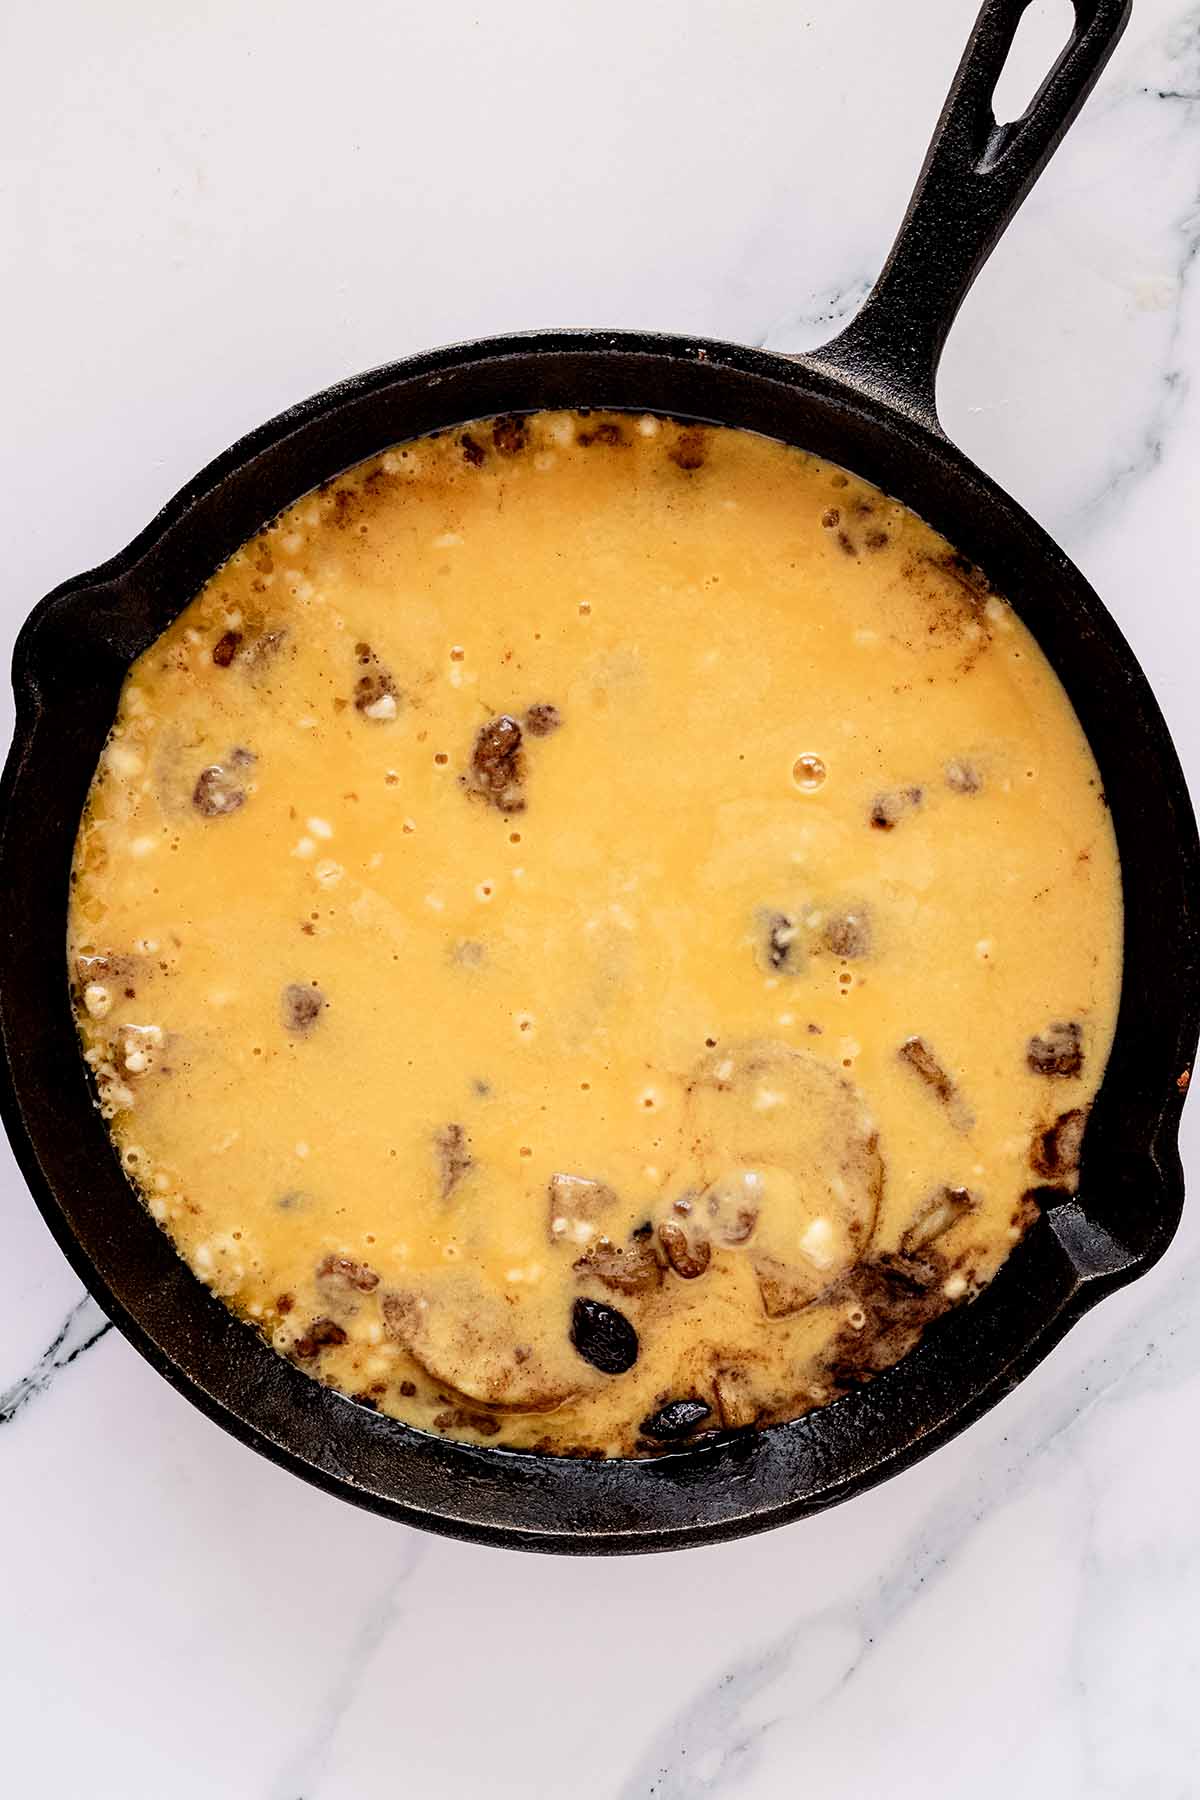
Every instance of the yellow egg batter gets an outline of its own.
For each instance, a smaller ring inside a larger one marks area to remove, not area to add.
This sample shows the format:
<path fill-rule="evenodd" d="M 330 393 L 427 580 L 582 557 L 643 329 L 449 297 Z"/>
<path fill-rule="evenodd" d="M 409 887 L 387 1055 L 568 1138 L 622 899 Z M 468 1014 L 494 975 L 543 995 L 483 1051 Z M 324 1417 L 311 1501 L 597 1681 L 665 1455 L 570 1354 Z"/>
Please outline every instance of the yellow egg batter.
<path fill-rule="evenodd" d="M 314 1377 L 411 1424 L 458 1438 L 554 1451 L 628 1454 L 806 1412 L 897 1360 L 931 1318 L 978 1293 L 1037 1214 L 1036 1188 L 1074 1186 L 1084 1122 L 1110 1050 L 1121 972 L 1121 903 L 1116 846 L 1089 746 L 1050 667 L 1006 602 L 927 525 L 873 487 L 801 451 L 749 433 L 611 414 L 492 419 L 391 450 L 301 500 L 230 559 L 131 670 L 80 828 L 72 880 L 69 968 L 84 1050 L 123 1165 L 198 1277 Z"/>

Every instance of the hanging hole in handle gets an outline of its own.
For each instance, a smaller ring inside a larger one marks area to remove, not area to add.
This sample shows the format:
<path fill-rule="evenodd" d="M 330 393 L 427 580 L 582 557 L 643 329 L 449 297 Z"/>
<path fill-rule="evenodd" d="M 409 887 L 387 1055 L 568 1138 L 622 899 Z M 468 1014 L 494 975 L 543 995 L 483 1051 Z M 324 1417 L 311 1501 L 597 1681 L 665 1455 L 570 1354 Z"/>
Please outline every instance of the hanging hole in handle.
<path fill-rule="evenodd" d="M 992 110 L 997 125 L 1004 126 L 1020 119 L 1025 113 L 1071 37 L 1075 23 L 1075 13 L 1071 0 L 1032 0 L 1018 23 L 1008 56 L 997 80 L 992 97 Z"/>

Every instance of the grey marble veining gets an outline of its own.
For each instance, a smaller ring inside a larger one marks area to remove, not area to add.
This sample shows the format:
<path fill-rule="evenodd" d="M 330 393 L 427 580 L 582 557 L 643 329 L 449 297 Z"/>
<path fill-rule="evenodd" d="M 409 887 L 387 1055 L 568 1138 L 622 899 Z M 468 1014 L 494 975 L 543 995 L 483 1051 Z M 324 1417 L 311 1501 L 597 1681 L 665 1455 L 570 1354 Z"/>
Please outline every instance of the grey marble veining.
<path fill-rule="evenodd" d="M 150 1371 L 79 1290 L 4 1152 L 0 1168 L 0 1539 L 6 1551 L 0 1712 L 8 1792 L 54 1800 L 389 1800 L 392 1795 L 601 1800 L 968 1795 L 974 1800 L 1191 1800 L 1200 1790 L 1194 1618 L 1200 1601 L 1196 1420 L 1200 1396 L 1200 1213 L 1151 1275 L 1104 1302 L 999 1408 L 919 1467 L 848 1506 L 767 1537 L 669 1557 L 597 1563 L 523 1557 L 422 1537 L 319 1495 L 228 1439 Z M 516 1 L 506 9 L 366 0 L 357 8 L 57 3 L 0 17 L 0 240 L 8 246 L 3 628 L 9 639 L 40 592 L 116 550 L 199 465 L 263 416 L 348 371 L 453 338 L 544 323 L 673 326 L 790 351 L 814 346 L 849 320 L 885 255 L 975 7 L 971 1 L 662 0 Z M 1200 6 L 1136 0 L 1133 23 L 1105 78 L 965 305 L 946 354 L 939 397 L 946 429 L 1058 536 L 1101 591 L 1149 672 L 1190 774 L 1200 770 L 1197 466 L 1200 455 Z M 1200 1129 L 1187 1118 L 1184 1162 L 1200 1168 Z"/>

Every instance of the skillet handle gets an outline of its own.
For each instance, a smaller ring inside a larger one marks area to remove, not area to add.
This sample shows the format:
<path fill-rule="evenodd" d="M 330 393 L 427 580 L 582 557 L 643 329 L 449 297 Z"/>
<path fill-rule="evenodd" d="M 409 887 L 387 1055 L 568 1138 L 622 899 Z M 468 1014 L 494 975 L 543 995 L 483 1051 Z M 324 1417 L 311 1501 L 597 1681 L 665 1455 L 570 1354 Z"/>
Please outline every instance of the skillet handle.
<path fill-rule="evenodd" d="M 940 433 L 935 400 L 936 371 L 949 329 L 974 279 L 1090 93 L 1128 22 L 1133 0 L 1073 0 L 1075 18 L 1071 36 L 1023 115 L 1011 123 L 997 124 L 991 100 L 1028 0 L 985 0 L 937 125 L 893 248 L 866 302 L 845 331 L 805 359 L 864 389 Z"/>

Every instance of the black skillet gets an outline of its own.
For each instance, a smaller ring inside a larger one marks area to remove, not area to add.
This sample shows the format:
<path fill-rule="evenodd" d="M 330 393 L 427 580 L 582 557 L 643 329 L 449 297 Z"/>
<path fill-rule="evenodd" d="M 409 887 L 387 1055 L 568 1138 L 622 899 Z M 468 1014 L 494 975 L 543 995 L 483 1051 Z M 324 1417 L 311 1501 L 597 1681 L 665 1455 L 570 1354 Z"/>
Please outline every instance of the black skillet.
<path fill-rule="evenodd" d="M 0 1023 L 4 1051 L 0 1105 L 23 1174 L 67 1257 L 120 1329 L 163 1375 L 233 1435 L 326 1490 L 412 1524 L 482 1542 L 582 1554 L 659 1549 L 738 1536 L 820 1510 L 908 1466 L 979 1416 L 1029 1372 L 1090 1305 L 1149 1268 L 1174 1235 L 1183 1199 L 1175 1132 L 1198 1031 L 1194 895 L 1200 846 L 1180 767 L 1156 704 L 1129 649 L 1088 583 L 1040 528 L 942 435 L 933 384 L 942 343 L 968 286 L 1094 84 L 1128 18 L 1131 0 L 1076 0 L 1073 35 L 1022 119 L 997 127 L 990 99 L 1027 0 L 985 0 L 889 262 L 859 316 L 831 345 L 798 360 L 679 336 L 553 331 L 447 348 L 354 378 L 264 425 L 202 472 L 121 556 L 49 595 L 24 626 L 15 651 L 16 735 L 0 791 Z M 466 1447 L 415 1432 L 324 1389 L 268 1349 L 193 1277 L 127 1186 L 86 1084 L 67 997 L 64 955 L 68 871 L 77 821 L 128 667 L 235 548 L 295 497 L 395 441 L 494 413 L 580 406 L 653 411 L 755 430 L 807 447 L 875 482 L 932 523 L 1014 602 L 1062 679 L 1099 762 L 1121 852 L 1126 910 L 1123 998 L 1112 1056 L 1088 1131 L 1079 1196 L 1052 1204 L 982 1298 L 933 1325 L 912 1355 L 868 1386 L 795 1423 L 735 1434 L 660 1459 L 599 1463 Z"/>

